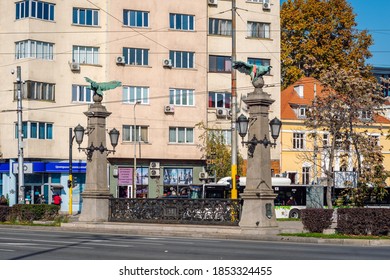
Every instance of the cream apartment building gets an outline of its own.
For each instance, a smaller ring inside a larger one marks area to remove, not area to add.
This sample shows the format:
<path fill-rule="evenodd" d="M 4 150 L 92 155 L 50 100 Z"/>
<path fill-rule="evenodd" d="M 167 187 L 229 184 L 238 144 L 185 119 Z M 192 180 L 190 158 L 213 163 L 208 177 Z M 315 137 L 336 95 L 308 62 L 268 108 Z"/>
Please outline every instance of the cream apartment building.
<path fill-rule="evenodd" d="M 121 132 L 115 154 L 109 154 L 108 167 L 109 187 L 112 194 L 118 197 L 128 197 L 132 192 L 133 179 L 131 175 L 135 156 L 137 169 L 136 190 L 137 197 L 158 197 L 167 192 L 202 183 L 198 175 L 205 171 L 205 161 L 199 149 L 197 123 L 204 122 L 211 127 L 225 130 L 228 141 L 231 124 L 229 117 L 230 68 L 231 36 L 227 31 L 231 14 L 232 1 L 217 0 L 181 1 L 176 0 L 162 1 L 154 0 L 132 1 L 117 0 L 109 1 L 97 0 L 31 1 L 0 1 L 0 10 L 7 11 L 0 20 L 0 68 L 3 85 L 0 115 L 0 193 L 9 197 L 11 204 L 18 202 L 17 161 L 18 155 L 16 75 L 11 72 L 21 66 L 23 118 L 23 147 L 25 178 L 24 193 L 27 203 L 36 203 L 39 194 L 43 194 L 49 204 L 53 192 L 61 193 L 63 202 L 60 210 L 68 210 L 69 129 L 78 125 L 87 126 L 87 119 L 84 113 L 92 102 L 92 96 L 84 77 L 100 82 L 117 80 L 122 82 L 122 86 L 105 93 L 103 103 L 111 114 L 107 120 L 107 130 L 115 128 Z M 273 67 L 271 73 L 265 77 L 267 90 L 275 100 L 270 115 L 279 115 L 280 70 L 279 47 L 279 1 L 272 1 L 268 6 L 261 1 L 236 0 L 240 15 L 237 21 L 237 60 L 270 63 Z M 77 149 L 77 144 L 73 140 L 73 175 L 75 182 L 73 193 L 73 211 L 80 211 L 82 203 L 81 194 L 85 185 L 86 155 Z M 239 98 L 251 90 L 249 76 L 237 73 L 237 91 Z M 245 108 L 240 105 L 238 110 L 245 113 Z M 223 68 L 216 67 L 222 62 Z"/>

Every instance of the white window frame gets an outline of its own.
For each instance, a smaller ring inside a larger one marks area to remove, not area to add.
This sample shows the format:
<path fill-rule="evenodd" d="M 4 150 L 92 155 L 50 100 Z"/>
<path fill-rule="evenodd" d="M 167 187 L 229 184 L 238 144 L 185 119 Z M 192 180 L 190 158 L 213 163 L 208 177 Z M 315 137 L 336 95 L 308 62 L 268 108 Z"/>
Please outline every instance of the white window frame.
<path fill-rule="evenodd" d="M 247 32 L 248 32 L 247 36 L 250 38 L 269 39 L 270 39 L 270 23 L 260 22 L 256 22 L 248 21 L 247 26 Z"/>
<path fill-rule="evenodd" d="M 232 36 L 232 20 L 226 19 L 210 18 L 209 21 L 209 35 L 228 36 Z"/>
<path fill-rule="evenodd" d="M 75 103 L 84 103 L 89 104 L 93 103 L 93 93 L 91 89 L 84 85 L 74 85 L 76 84 L 72 85 L 72 102 Z"/>
<path fill-rule="evenodd" d="M 172 66 L 175 68 L 188 69 L 194 69 L 195 63 L 195 54 L 194 52 L 180 51 L 170 51 L 170 52 L 169 56 L 172 62 Z"/>
<path fill-rule="evenodd" d="M 170 28 L 171 30 L 190 31 L 194 31 L 195 29 L 195 17 L 194 15 L 184 14 L 170 13 L 169 16 L 169 20 Z M 185 29 L 183 22 L 187 21 L 187 26 Z M 180 22 L 181 26 L 177 26 L 179 25 L 178 22 Z M 192 28 L 191 26 L 192 24 Z"/>
<path fill-rule="evenodd" d="M 194 142 L 194 130 L 193 128 L 185 127 L 169 127 L 169 143 L 174 144 L 193 144 Z"/>
<path fill-rule="evenodd" d="M 215 105 L 216 106 L 212 107 L 209 106 L 209 108 L 222 108 L 230 109 L 232 104 L 232 97 L 230 92 L 216 92 L 210 91 L 209 94 L 209 98 L 211 94 L 215 96 L 213 98 Z M 222 106 L 218 106 L 218 96 L 221 96 L 223 100 L 223 104 Z M 229 102 L 229 106 L 227 106 L 227 102 L 226 102 L 229 97 L 230 104 Z"/>
<path fill-rule="evenodd" d="M 137 125 L 135 131 L 134 130 L 134 125 L 123 125 L 122 128 L 122 141 L 125 142 L 135 142 L 133 141 L 140 142 L 148 142 L 148 126 Z"/>
<path fill-rule="evenodd" d="M 54 21 L 54 17 L 55 13 L 54 9 L 56 4 L 40 1 L 29 0 L 28 2 L 25 0 L 24 1 L 20 1 L 15 3 L 16 8 L 16 18 L 17 20 L 27 18 L 35 18 L 48 21 Z M 44 17 L 45 13 L 44 11 L 46 6 L 48 10 L 47 15 L 48 13 L 48 18 Z M 40 5 L 41 10 L 40 13 L 38 9 Z M 28 6 L 25 4 L 28 3 Z M 38 15 L 41 13 L 41 16 Z"/>
<path fill-rule="evenodd" d="M 182 89 L 170 88 L 169 93 L 169 104 L 173 105 L 182 106 L 194 106 L 195 104 L 195 97 L 194 90 L 192 89 Z"/>
<path fill-rule="evenodd" d="M 31 40 L 23 40 L 25 41 L 20 41 L 15 43 L 15 59 L 33 58 L 37 59 L 48 60 L 53 60 L 54 54 L 54 45 L 53 43 Z"/>
<path fill-rule="evenodd" d="M 122 93 L 122 100 L 123 104 L 135 104 L 136 102 L 140 102 L 140 104 L 149 104 L 149 87 L 133 86 L 123 86 Z"/>
<path fill-rule="evenodd" d="M 305 148 L 305 133 L 301 132 L 294 132 L 293 135 L 293 140 L 292 138 L 293 144 L 293 149 L 296 150 L 301 150 Z"/>
<path fill-rule="evenodd" d="M 98 65 L 99 61 L 98 59 L 99 57 L 99 49 L 98 47 L 84 46 L 73 46 L 72 57 L 73 62 L 81 64 L 83 64 Z"/>
<path fill-rule="evenodd" d="M 147 66 L 148 66 L 149 62 L 149 49 L 135 48 L 123 48 L 123 55 L 125 59 L 127 65 Z"/>
<path fill-rule="evenodd" d="M 140 28 L 147 28 L 149 27 L 150 17 L 150 12 L 146 11 L 134 10 L 124 10 L 123 13 L 123 24 L 126 26 Z M 141 25 L 138 25 L 137 22 L 138 15 L 141 15 L 142 19 L 141 21 Z M 133 20 L 131 19 L 134 19 L 134 24 L 132 24 Z M 145 21 L 145 17 L 146 15 L 146 19 Z M 127 18 L 127 23 L 126 21 Z"/>
<path fill-rule="evenodd" d="M 84 8 L 80 8 L 74 7 L 73 10 L 72 18 L 72 22 L 74 25 L 87 26 L 99 26 L 99 10 L 95 9 Z M 87 23 L 87 13 L 90 12 L 92 13 L 92 23 L 90 24 Z M 75 14 L 75 11 L 77 14 L 76 18 L 77 16 L 76 23 L 74 18 Z M 83 18 L 84 23 L 82 23 L 82 16 Z M 82 13 L 83 11 L 84 13 L 84 14 Z"/>

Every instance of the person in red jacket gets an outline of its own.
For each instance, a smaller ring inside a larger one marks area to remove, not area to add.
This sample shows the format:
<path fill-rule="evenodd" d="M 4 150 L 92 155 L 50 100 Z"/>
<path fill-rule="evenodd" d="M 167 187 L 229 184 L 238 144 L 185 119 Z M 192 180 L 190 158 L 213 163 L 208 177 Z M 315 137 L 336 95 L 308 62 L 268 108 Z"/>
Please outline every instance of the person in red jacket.
<path fill-rule="evenodd" d="M 60 205 L 62 201 L 61 197 L 57 194 L 55 194 L 53 198 L 53 204 L 56 205 Z"/>

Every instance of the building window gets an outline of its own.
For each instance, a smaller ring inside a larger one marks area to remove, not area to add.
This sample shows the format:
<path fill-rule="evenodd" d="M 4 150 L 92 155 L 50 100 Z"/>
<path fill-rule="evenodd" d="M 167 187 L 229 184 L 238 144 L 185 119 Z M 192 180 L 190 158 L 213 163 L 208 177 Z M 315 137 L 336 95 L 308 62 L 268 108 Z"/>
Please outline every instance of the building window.
<path fill-rule="evenodd" d="M 304 133 L 293 133 L 293 149 L 303 149 L 304 147 Z"/>
<path fill-rule="evenodd" d="M 184 195 L 182 191 L 181 193 L 181 188 L 177 185 L 185 185 L 192 184 L 193 182 L 193 169 L 187 168 L 164 168 L 163 173 L 164 173 L 163 177 L 163 181 L 164 185 L 174 185 L 166 188 L 164 186 L 164 195 L 168 196 L 171 195 Z"/>
<path fill-rule="evenodd" d="M 56 85 L 47 83 L 32 81 L 25 81 L 22 85 L 21 91 L 23 95 L 22 98 L 28 100 L 38 100 L 51 101 L 55 101 L 55 86 Z M 14 89 L 14 100 L 17 100 L 17 84 L 15 84 Z"/>
<path fill-rule="evenodd" d="M 148 87 L 128 86 L 124 86 L 122 92 L 122 102 L 126 104 L 135 104 L 136 101 L 138 101 L 142 104 L 149 104 L 149 89 Z"/>
<path fill-rule="evenodd" d="M 179 144 L 186 143 L 194 143 L 194 132 L 193 128 L 179 127 L 170 127 L 169 130 L 169 143 L 181 143 Z"/>
<path fill-rule="evenodd" d="M 122 130 L 122 141 L 125 142 L 135 142 L 133 141 L 140 142 L 148 142 L 148 127 L 146 126 L 136 126 L 134 131 L 134 125 L 123 125 Z"/>
<path fill-rule="evenodd" d="M 73 50 L 72 57 L 73 62 L 83 64 L 92 64 L 96 65 L 98 64 L 98 60 L 99 48 L 95 47 L 79 46 L 73 46 Z"/>
<path fill-rule="evenodd" d="M 231 130 L 210 130 L 209 132 L 211 137 L 216 137 L 221 139 L 223 144 L 227 145 L 231 145 L 231 137 L 232 133 Z"/>
<path fill-rule="evenodd" d="M 99 24 L 99 11 L 94 9 L 93 9 L 73 8 L 73 24 L 87 26 L 98 26 Z"/>
<path fill-rule="evenodd" d="M 362 120 L 366 121 L 371 120 L 372 120 L 372 113 L 369 111 L 364 110 L 362 111 L 361 111 L 360 115 Z"/>
<path fill-rule="evenodd" d="M 193 106 L 194 104 L 194 90 L 188 89 L 170 89 L 169 100 L 169 104 L 173 105 L 186 106 Z"/>
<path fill-rule="evenodd" d="M 24 138 L 29 139 L 53 139 L 53 124 L 51 123 L 39 122 L 33 122 L 29 121 L 27 122 L 23 122 L 22 125 L 22 133 Z M 19 125 L 15 124 L 15 138 L 18 138 L 18 126 Z"/>
<path fill-rule="evenodd" d="M 380 140 L 380 136 L 378 135 L 369 135 L 369 143 L 373 146 L 378 146 L 380 145 L 379 138 Z"/>
<path fill-rule="evenodd" d="M 16 19 L 30 18 L 34 18 L 51 21 L 54 21 L 54 9 L 55 5 L 54 4 L 41 1 L 25 0 L 26 1 L 21 1 L 16 3 Z"/>
<path fill-rule="evenodd" d="M 230 73 L 231 71 L 231 57 L 229 56 L 220 56 L 210 55 L 209 58 L 209 71 L 212 72 L 217 72 Z"/>
<path fill-rule="evenodd" d="M 306 110 L 307 108 L 303 106 L 301 106 L 297 108 L 298 114 L 298 118 L 306 118 Z"/>
<path fill-rule="evenodd" d="M 212 35 L 216 35 L 231 36 L 232 34 L 232 21 L 223 19 L 210 18 L 209 21 L 209 34 Z"/>
<path fill-rule="evenodd" d="M 330 134 L 327 133 L 323 134 L 322 145 L 323 143 L 323 148 L 328 148 L 330 143 L 329 142 L 329 135 Z"/>
<path fill-rule="evenodd" d="M 26 40 L 24 41 L 20 41 L 15 43 L 15 57 L 16 59 L 31 58 L 47 60 L 53 60 L 53 52 L 54 44 L 46 42 L 36 41 L 30 40 Z"/>
<path fill-rule="evenodd" d="M 123 55 L 125 58 L 125 63 L 129 65 L 138 65 L 147 66 L 148 64 L 148 57 L 149 51 L 148 49 L 130 48 L 123 48 Z"/>
<path fill-rule="evenodd" d="M 270 66 L 270 59 L 254 58 L 248 58 L 248 63 L 251 64 L 261 66 Z M 265 75 L 270 75 L 271 69 L 270 71 Z"/>
<path fill-rule="evenodd" d="M 86 86 L 80 85 L 72 85 L 72 102 L 83 103 L 92 103 L 93 101 L 93 95 L 91 89 Z"/>
<path fill-rule="evenodd" d="M 310 184 L 310 167 L 302 167 L 302 184 L 306 185 Z"/>
<path fill-rule="evenodd" d="M 231 107 L 231 93 L 223 92 L 209 92 L 209 108 L 226 108 L 230 109 Z"/>
<path fill-rule="evenodd" d="M 170 51 L 169 56 L 172 62 L 172 66 L 176 68 L 189 68 L 193 69 L 194 67 L 194 58 L 195 54 L 193 52 L 175 51 Z"/>
<path fill-rule="evenodd" d="M 171 13 L 170 16 L 170 28 L 176 30 L 194 31 L 194 16 L 192 15 L 179 14 L 175 14 Z"/>
<path fill-rule="evenodd" d="M 149 12 L 144 11 L 130 10 L 124 10 L 123 13 L 123 21 L 124 25 L 131 27 L 142 27 L 144 28 L 149 27 Z"/>
<path fill-rule="evenodd" d="M 270 25 L 269 23 L 253 22 L 248 22 L 247 26 L 248 30 L 248 37 L 255 38 L 265 38 L 269 39 L 270 37 Z"/>

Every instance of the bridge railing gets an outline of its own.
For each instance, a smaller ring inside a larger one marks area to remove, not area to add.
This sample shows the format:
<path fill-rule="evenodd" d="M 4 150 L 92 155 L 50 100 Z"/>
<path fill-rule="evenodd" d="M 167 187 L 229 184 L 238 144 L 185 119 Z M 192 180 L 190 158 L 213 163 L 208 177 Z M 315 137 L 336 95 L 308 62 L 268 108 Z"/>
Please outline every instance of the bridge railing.
<path fill-rule="evenodd" d="M 238 225 L 241 209 L 241 204 L 240 200 L 222 199 L 198 199 L 176 198 L 139 199 L 115 198 L 111 198 L 109 201 L 110 214 L 109 212 L 109 221 L 114 222 L 154 223 L 169 223 L 192 224 L 209 224 L 232 225 Z"/>

